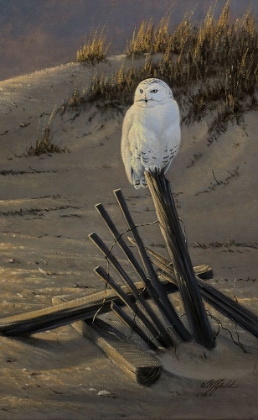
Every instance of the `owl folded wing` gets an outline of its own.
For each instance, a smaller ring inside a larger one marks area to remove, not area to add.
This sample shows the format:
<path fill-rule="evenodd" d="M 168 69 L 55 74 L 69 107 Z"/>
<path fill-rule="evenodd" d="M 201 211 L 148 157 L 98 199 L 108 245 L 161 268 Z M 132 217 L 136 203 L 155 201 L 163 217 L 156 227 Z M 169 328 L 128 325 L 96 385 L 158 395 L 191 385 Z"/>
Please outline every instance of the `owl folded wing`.
<path fill-rule="evenodd" d="M 128 178 L 129 181 L 132 182 L 132 164 L 131 166 L 132 155 L 129 138 L 129 133 L 134 121 L 134 115 L 131 111 L 131 107 L 127 112 L 124 118 L 122 130 L 121 148 L 121 152 L 122 158 L 125 168 L 126 174 Z"/>

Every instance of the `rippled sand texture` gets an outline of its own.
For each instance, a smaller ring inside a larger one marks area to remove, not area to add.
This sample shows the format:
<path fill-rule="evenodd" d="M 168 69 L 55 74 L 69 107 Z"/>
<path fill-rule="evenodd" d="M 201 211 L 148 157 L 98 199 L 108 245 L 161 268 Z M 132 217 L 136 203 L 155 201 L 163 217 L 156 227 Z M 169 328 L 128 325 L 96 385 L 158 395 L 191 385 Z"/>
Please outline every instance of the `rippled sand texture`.
<path fill-rule="evenodd" d="M 94 208 L 101 201 L 121 230 L 126 230 L 112 192 L 116 187 L 122 189 L 136 224 L 152 223 L 156 218 L 149 193 L 145 190 L 136 191 L 128 184 L 120 156 L 120 143 L 122 114 L 111 109 L 101 112 L 93 105 L 83 112 L 72 111 L 56 116 L 51 129 L 53 143 L 70 152 L 27 157 L 28 148 L 36 143 L 38 132 L 53 110 L 71 95 L 76 86 L 87 86 L 94 71 L 110 71 L 111 66 L 120 66 L 119 60 L 113 60 L 96 68 L 71 64 L 0 82 L 0 106 L 1 118 L 0 141 L 0 251 L 1 316 L 51 306 L 53 296 L 65 295 L 80 296 L 84 293 L 104 289 L 104 284 L 94 275 L 93 268 L 99 264 L 105 266 L 106 262 L 88 238 L 88 233 L 97 232 L 110 247 L 112 240 Z M 128 378 L 92 343 L 81 336 L 70 326 L 20 339 L 1 338 L 0 419 L 58 419 L 116 419 L 121 417 L 132 419 L 242 419 L 257 418 L 257 393 L 258 377 L 257 340 L 208 307 L 208 310 L 221 321 L 212 320 L 213 329 L 219 331 L 216 350 L 208 351 L 192 343 L 181 344 L 161 357 L 165 369 L 159 381 L 149 388 L 137 385 Z M 211 145 L 207 146 L 207 120 L 182 129 L 183 145 L 168 174 L 176 199 L 179 214 L 183 221 L 193 264 L 208 263 L 215 273 L 210 283 L 258 315 L 257 274 L 258 247 L 257 200 L 257 112 L 253 111 L 246 115 L 245 130 L 234 124 Z M 155 224 L 141 228 L 141 233 L 146 244 L 166 256 L 163 241 Z M 183 314 L 180 298 L 174 294 L 172 298 L 178 311 Z"/>

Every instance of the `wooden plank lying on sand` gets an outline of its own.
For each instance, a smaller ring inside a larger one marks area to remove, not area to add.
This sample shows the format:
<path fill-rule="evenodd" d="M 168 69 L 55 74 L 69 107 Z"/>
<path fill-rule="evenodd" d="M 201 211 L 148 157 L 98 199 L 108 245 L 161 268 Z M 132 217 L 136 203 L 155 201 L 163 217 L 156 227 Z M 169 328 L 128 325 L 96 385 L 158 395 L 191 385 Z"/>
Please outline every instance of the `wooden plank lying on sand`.
<path fill-rule="evenodd" d="M 128 341 L 126 336 L 109 324 L 102 320 L 96 318 L 94 321 L 90 320 L 85 321 L 81 320 L 73 323 L 72 327 L 82 335 L 95 343 L 117 367 L 133 380 L 142 385 L 148 386 L 156 382 L 160 376 L 162 371 L 162 365 L 156 358 L 148 353 L 143 351 L 130 341 Z M 56 297 L 52 299 L 54 305 L 65 301 L 65 298 L 61 297 Z"/>
<path fill-rule="evenodd" d="M 118 304 L 123 304 L 112 289 L 106 288 L 105 289 L 85 296 L 73 298 L 69 301 L 62 302 L 55 306 L 52 306 L 28 312 L 23 312 L 19 314 L 8 316 L 0 319 L 0 334 L 8 336 L 18 336 L 29 335 L 37 332 L 44 331 L 56 328 L 60 326 L 69 324 L 77 320 L 94 318 L 97 312 L 104 313 L 110 311 L 110 303 L 113 301 Z M 144 282 L 136 282 L 135 286 L 144 296 L 148 296 Z M 172 293 L 178 290 L 176 286 L 165 281 L 167 293 Z M 133 298 L 130 288 L 127 286 L 121 286 L 124 292 Z"/>
<path fill-rule="evenodd" d="M 110 310 L 110 304 L 112 300 L 117 304 L 121 304 L 120 300 L 112 289 L 107 289 L 90 294 L 92 295 L 71 297 L 70 301 L 63 302 L 58 305 L 21 313 L 0 318 L 0 335 L 13 336 L 20 336 L 29 335 L 37 332 L 44 331 L 60 327 L 60 326 L 69 324 L 77 320 L 86 319 L 92 319 L 97 312 L 101 311 L 101 314 Z M 168 280 L 161 280 L 165 285 L 167 293 L 173 293 L 178 291 L 177 286 L 167 281 Z M 143 282 L 136 282 L 135 285 L 136 289 L 145 297 L 149 297 Z M 125 293 L 132 297 L 131 289 L 127 286 L 121 286 Z"/>

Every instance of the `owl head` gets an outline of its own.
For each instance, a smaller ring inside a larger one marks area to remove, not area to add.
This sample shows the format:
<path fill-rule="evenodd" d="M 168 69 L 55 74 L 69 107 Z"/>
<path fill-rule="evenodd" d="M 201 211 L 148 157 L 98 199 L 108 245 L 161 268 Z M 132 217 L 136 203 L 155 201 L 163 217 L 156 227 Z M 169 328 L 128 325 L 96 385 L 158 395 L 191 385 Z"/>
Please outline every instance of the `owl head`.
<path fill-rule="evenodd" d="M 161 104 L 165 103 L 173 98 L 172 90 L 170 88 L 165 82 L 159 79 L 154 78 L 150 78 L 144 80 L 140 82 L 136 89 L 134 99 L 134 103 L 142 107 L 152 107 Z"/>

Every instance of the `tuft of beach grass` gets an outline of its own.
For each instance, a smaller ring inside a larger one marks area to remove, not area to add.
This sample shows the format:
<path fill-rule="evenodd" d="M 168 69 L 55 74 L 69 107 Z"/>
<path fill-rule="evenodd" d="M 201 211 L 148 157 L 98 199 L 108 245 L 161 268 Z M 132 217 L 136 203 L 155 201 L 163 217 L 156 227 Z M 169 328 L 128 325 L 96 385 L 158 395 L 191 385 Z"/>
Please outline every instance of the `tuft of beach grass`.
<path fill-rule="evenodd" d="M 49 119 L 45 125 L 44 123 L 44 125 L 40 131 L 38 141 L 37 139 L 35 147 L 31 145 L 27 152 L 28 156 L 38 156 L 42 154 L 62 153 L 67 151 L 67 149 L 62 149 L 58 146 L 52 143 L 52 139 L 51 126 L 56 115 L 58 111 L 59 110 L 55 107 L 52 112 Z"/>
<path fill-rule="evenodd" d="M 210 124 L 208 142 L 212 143 L 217 136 L 226 129 L 228 122 L 242 123 L 245 112 L 251 109 L 258 109 L 257 89 L 258 73 L 258 33 L 256 29 L 254 17 L 249 8 L 241 18 L 234 21 L 230 20 L 230 2 L 227 0 L 218 19 L 214 18 L 214 6 L 209 9 L 204 20 L 197 25 L 193 21 L 193 12 L 186 13 L 182 21 L 171 34 L 169 30 L 169 15 L 165 16 L 156 27 L 149 21 L 143 21 L 138 30 L 134 32 L 131 40 L 127 46 L 127 56 L 131 58 L 131 67 L 125 70 L 123 63 L 120 69 L 110 76 L 103 74 L 93 77 L 90 87 L 76 100 L 77 104 L 100 101 L 127 106 L 132 102 L 134 90 L 140 81 L 149 77 L 158 77 L 169 84 L 182 110 L 183 122 L 189 124 L 198 121 L 208 113 L 213 112 L 214 117 Z M 138 65 L 134 60 L 135 56 L 145 56 L 145 61 L 143 65 Z M 155 53 L 161 53 L 157 59 Z"/>
<path fill-rule="evenodd" d="M 107 53 L 110 45 L 106 43 L 105 26 L 101 29 L 96 29 L 92 30 L 90 34 L 86 40 L 84 44 L 77 52 L 76 58 L 78 62 L 95 64 L 106 60 Z"/>

